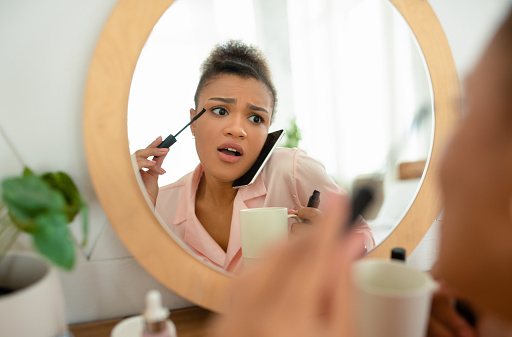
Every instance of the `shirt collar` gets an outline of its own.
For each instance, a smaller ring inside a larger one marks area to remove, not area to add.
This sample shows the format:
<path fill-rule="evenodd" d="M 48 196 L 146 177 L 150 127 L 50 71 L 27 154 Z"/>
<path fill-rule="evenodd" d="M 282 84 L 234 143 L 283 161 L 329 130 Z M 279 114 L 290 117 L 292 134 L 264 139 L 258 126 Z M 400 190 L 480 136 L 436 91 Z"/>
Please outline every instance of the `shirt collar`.
<path fill-rule="evenodd" d="M 249 186 L 241 187 L 239 192 L 241 196 L 241 197 L 244 202 L 267 194 L 267 189 L 264 182 L 262 175 L 260 173 L 253 184 Z"/>
<path fill-rule="evenodd" d="M 173 225 L 178 225 L 186 221 L 190 206 L 195 212 L 195 198 L 199 182 L 203 174 L 204 169 L 200 163 L 193 172 L 192 178 L 188 180 L 183 189 L 183 194 L 179 201 L 179 204 L 173 221 Z M 260 173 L 252 185 L 239 188 L 239 193 L 241 200 L 245 206 L 244 208 L 248 208 L 244 203 L 247 201 L 267 194 L 267 190 L 263 179 Z M 234 215 L 240 210 L 234 208 Z M 238 216 L 237 221 L 238 223 Z"/>
<path fill-rule="evenodd" d="M 199 164 L 194 171 L 191 178 L 186 183 L 182 191 L 182 196 L 179 201 L 178 207 L 173 221 L 173 225 L 186 225 L 183 241 L 216 264 L 227 268 L 241 248 L 241 243 L 239 217 L 240 210 L 248 208 L 246 201 L 262 196 L 266 195 L 267 191 L 264 181 L 261 174 L 257 177 L 252 185 L 239 188 L 233 207 L 233 213 L 230 231 L 230 235 L 228 247 L 226 252 L 214 241 L 197 219 L 195 215 L 195 198 L 199 182 L 205 169 Z"/>
<path fill-rule="evenodd" d="M 204 170 L 201 164 L 198 164 L 193 173 L 191 179 L 188 180 L 183 188 L 182 192 L 182 196 L 179 200 L 179 202 L 173 222 L 173 225 L 178 225 L 186 221 L 188 214 L 189 208 L 190 206 L 194 212 L 195 210 L 195 198 L 199 182 L 203 174 Z"/>

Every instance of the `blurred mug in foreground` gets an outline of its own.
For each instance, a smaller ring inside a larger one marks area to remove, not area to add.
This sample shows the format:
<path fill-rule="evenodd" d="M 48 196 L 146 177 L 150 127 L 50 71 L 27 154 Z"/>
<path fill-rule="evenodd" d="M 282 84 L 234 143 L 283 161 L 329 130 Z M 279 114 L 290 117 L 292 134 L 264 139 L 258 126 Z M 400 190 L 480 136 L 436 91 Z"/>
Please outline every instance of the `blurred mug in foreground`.
<path fill-rule="evenodd" d="M 287 241 L 289 232 L 288 227 L 288 218 L 295 218 L 298 222 L 302 222 L 298 216 L 293 214 L 288 215 L 288 209 L 285 207 L 266 207 L 264 208 L 256 208 L 240 210 L 240 224 L 241 242 L 243 262 L 243 266 L 249 266 L 254 262 L 263 257 L 266 249 L 273 244 L 279 241 Z"/>
<path fill-rule="evenodd" d="M 372 259 L 364 259 L 353 264 L 353 280 L 356 290 L 355 299 L 358 336 L 363 337 L 422 337 L 426 335 L 432 295 L 439 286 L 429 274 L 399 261 Z"/>

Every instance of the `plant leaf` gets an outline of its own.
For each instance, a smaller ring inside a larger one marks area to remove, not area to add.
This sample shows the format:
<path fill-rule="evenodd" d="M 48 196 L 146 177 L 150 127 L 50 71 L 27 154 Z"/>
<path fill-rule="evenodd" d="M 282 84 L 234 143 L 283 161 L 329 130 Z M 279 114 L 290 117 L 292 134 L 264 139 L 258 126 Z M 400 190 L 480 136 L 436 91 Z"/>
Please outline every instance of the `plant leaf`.
<path fill-rule="evenodd" d="M 35 224 L 34 221 L 39 214 L 49 212 L 62 212 L 65 208 L 65 201 L 63 196 L 59 193 L 51 189 L 41 178 L 34 175 L 25 175 L 22 177 L 17 177 L 5 179 L 2 183 L 2 198 L 8 209 L 12 220 L 20 229 L 30 232 L 34 229 Z"/>
<path fill-rule="evenodd" d="M 42 214 L 36 219 L 36 225 L 35 230 L 33 233 L 34 243 L 39 252 L 48 258 L 51 262 L 60 267 L 67 270 L 71 270 L 74 266 L 75 256 L 74 245 L 67 223 L 67 217 L 63 213 L 51 212 L 50 213 Z"/>
<path fill-rule="evenodd" d="M 28 176 L 33 176 L 35 175 L 32 170 L 31 171 L 28 167 L 24 167 L 24 170 L 22 174 L 23 177 Z"/>
<path fill-rule="evenodd" d="M 66 201 L 66 205 L 65 212 L 68 218 L 68 222 L 72 222 L 77 213 L 80 211 L 82 204 L 80 193 L 70 177 L 66 173 L 62 172 L 57 172 L 55 173 L 47 173 L 42 175 L 41 178 L 53 189 L 62 193 Z"/>
<path fill-rule="evenodd" d="M 87 243 L 88 235 L 88 210 L 87 205 L 83 199 L 82 198 L 80 199 L 81 203 L 80 211 L 82 215 L 82 228 L 83 238 L 81 244 L 82 247 L 85 247 Z"/>

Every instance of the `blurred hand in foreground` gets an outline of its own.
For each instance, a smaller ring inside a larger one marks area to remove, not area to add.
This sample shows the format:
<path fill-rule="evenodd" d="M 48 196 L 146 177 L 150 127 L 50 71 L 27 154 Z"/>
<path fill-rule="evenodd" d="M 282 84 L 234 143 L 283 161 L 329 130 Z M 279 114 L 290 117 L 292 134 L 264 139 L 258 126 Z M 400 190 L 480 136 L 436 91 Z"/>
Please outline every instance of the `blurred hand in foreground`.
<path fill-rule="evenodd" d="M 350 278 L 350 265 L 360 253 L 358 240 L 352 240 L 352 235 L 341 236 L 340 224 L 345 223 L 346 211 L 345 203 L 340 200 L 337 206 L 330 209 L 337 209 L 324 216 L 322 225 L 311 235 L 299 238 L 284 246 L 276 249 L 261 264 L 243 271 L 233 282 L 229 314 L 215 317 L 209 327 L 210 337 L 249 337 L 253 336 L 264 337 L 306 337 L 354 336 L 354 325 L 352 298 L 352 284 Z"/>

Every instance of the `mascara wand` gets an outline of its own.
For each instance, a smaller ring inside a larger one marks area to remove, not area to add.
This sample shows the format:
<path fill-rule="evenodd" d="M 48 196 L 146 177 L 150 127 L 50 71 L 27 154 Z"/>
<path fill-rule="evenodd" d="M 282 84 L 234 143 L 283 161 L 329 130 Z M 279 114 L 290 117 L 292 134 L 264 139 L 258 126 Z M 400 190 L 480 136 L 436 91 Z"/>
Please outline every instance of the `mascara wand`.
<path fill-rule="evenodd" d="M 202 116 L 205 111 L 204 107 L 194 118 L 190 120 L 190 122 L 185 125 L 179 132 L 174 135 L 170 134 L 164 141 L 157 146 L 157 148 L 168 148 L 173 145 L 176 141 L 176 137 L 192 123 Z"/>
<path fill-rule="evenodd" d="M 361 215 L 365 210 L 371 203 L 373 199 L 374 193 L 371 188 L 366 187 L 359 189 L 353 199 L 352 208 L 352 213 L 348 222 L 346 226 L 344 227 L 345 231 L 350 230 L 357 221 L 361 216 Z"/>

